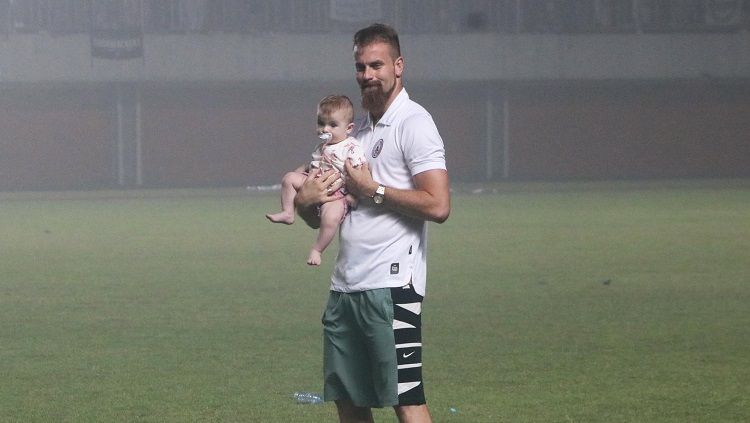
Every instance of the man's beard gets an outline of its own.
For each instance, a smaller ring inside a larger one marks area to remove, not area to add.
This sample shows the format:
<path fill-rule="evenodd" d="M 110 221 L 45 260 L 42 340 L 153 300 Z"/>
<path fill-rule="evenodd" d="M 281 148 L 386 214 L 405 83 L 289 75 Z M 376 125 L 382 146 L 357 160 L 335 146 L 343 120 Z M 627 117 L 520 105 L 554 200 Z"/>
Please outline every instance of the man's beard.
<path fill-rule="evenodd" d="M 362 106 L 365 110 L 372 111 L 384 111 L 385 106 L 388 98 L 389 93 L 384 92 L 382 84 L 378 83 L 361 88 L 362 102 Z"/>

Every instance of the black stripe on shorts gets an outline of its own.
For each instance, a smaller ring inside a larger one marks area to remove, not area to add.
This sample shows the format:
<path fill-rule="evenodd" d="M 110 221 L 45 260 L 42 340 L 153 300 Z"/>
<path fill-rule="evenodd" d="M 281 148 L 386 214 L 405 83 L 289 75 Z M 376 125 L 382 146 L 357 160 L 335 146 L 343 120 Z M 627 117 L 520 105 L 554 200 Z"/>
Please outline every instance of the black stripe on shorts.
<path fill-rule="evenodd" d="M 410 283 L 408 286 L 391 289 L 394 311 L 393 325 L 397 358 L 398 372 L 398 395 L 399 405 L 418 405 L 425 404 L 425 399 L 422 375 L 422 350 L 421 327 L 421 308 L 423 297 L 416 293 Z"/>

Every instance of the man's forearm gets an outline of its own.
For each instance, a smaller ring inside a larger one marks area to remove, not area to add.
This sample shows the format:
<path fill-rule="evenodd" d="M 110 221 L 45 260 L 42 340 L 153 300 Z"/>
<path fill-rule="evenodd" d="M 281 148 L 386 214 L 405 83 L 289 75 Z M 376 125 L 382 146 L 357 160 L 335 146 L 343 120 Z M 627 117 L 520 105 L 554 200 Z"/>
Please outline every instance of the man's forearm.
<path fill-rule="evenodd" d="M 450 211 L 450 187 L 447 171 L 439 169 L 422 172 L 414 176 L 415 189 L 397 189 L 386 185 L 383 206 L 407 216 L 419 219 L 441 223 L 448 218 Z M 361 170 L 347 165 L 347 170 L 350 176 L 348 186 L 351 192 L 359 196 L 372 198 L 379 184 L 373 180 L 367 165 L 363 165 Z"/>
<path fill-rule="evenodd" d="M 388 187 L 386 189 L 385 200 L 383 206 L 407 216 L 418 219 L 441 223 L 447 219 L 450 211 L 450 202 L 449 195 L 441 196 L 437 196 L 428 192 L 417 190 L 401 190 Z"/>

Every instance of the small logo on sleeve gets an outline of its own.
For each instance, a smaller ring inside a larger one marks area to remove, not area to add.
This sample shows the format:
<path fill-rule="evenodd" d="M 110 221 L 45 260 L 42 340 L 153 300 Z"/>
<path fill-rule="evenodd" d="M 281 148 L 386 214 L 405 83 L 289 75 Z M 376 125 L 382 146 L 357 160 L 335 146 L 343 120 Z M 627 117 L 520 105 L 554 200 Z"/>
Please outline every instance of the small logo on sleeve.
<path fill-rule="evenodd" d="M 394 275 L 399 273 L 399 263 L 392 263 L 390 267 L 390 274 Z"/>

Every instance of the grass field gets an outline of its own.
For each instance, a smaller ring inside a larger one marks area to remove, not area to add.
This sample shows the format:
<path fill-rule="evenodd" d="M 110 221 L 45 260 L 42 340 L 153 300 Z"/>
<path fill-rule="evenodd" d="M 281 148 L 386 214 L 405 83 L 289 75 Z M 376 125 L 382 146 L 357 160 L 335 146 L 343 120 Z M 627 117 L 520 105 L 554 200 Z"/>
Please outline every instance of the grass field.
<path fill-rule="evenodd" d="M 669 181 L 547 184 L 498 184 L 473 195 L 471 186 L 454 193 L 452 217 L 444 225 L 432 225 L 428 291 L 424 313 L 426 390 L 435 422 L 750 422 L 750 181 Z M 290 396 L 295 390 L 321 391 L 321 314 L 336 246 L 324 256 L 324 267 L 311 269 L 303 263 L 315 233 L 299 224 L 289 227 L 269 224 L 262 215 L 278 206 L 275 194 L 227 190 L 0 194 L 0 422 L 311 422 L 336 421 L 331 405 L 297 405 Z M 376 410 L 376 421 L 394 422 L 392 410 Z"/>

